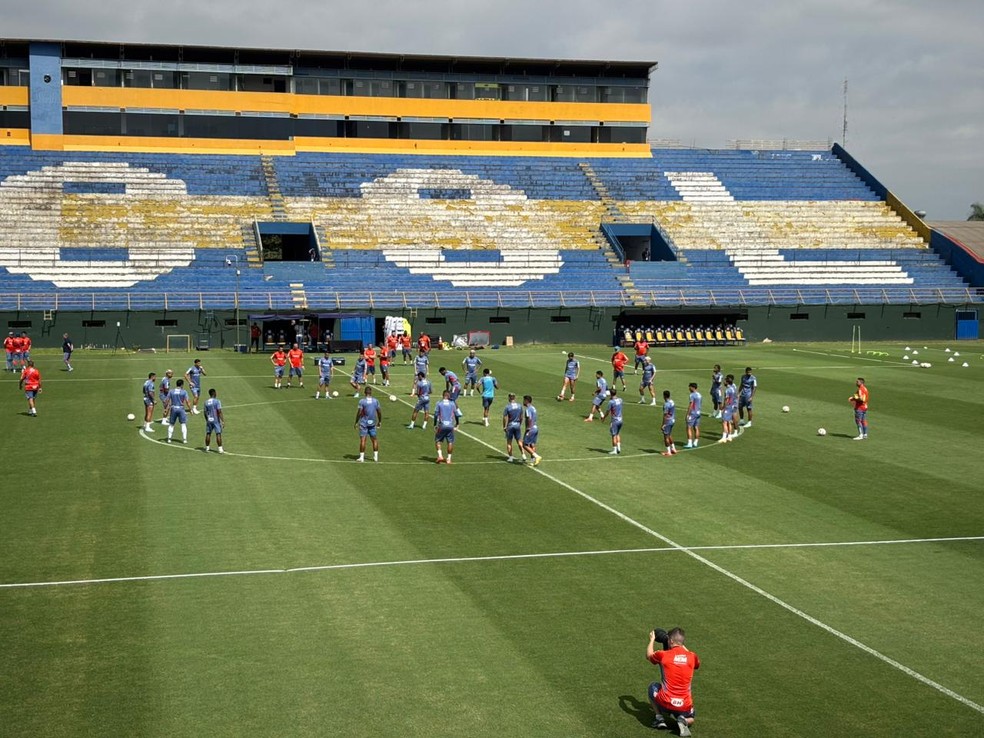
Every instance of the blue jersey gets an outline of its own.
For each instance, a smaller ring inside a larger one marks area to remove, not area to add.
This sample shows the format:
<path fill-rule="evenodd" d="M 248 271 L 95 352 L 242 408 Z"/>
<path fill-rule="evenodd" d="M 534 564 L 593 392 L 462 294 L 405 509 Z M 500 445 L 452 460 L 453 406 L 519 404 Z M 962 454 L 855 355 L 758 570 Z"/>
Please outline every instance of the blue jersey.
<path fill-rule="evenodd" d="M 456 423 L 457 407 L 455 403 L 449 399 L 443 399 L 435 405 L 434 414 L 434 420 L 435 428 L 440 428 L 447 429 L 454 428 Z"/>
<path fill-rule="evenodd" d="M 429 401 L 432 390 L 432 384 L 427 378 L 416 380 L 416 394 L 420 400 Z"/>
<path fill-rule="evenodd" d="M 612 425 L 616 423 L 621 424 L 623 421 L 623 399 L 620 397 L 609 398 L 608 411 Z"/>
<path fill-rule="evenodd" d="M 186 374 L 189 379 L 191 387 L 196 388 L 200 388 L 201 376 L 204 370 L 200 367 L 192 366 L 187 370 Z"/>
<path fill-rule="evenodd" d="M 365 383 L 364 382 L 367 364 L 366 360 L 360 356 L 357 360 L 353 372 L 353 381 L 357 384 Z"/>
<path fill-rule="evenodd" d="M 486 376 L 483 376 L 479 382 L 482 396 L 484 398 L 494 398 L 494 394 L 497 383 L 494 377 L 490 375 Z"/>
<path fill-rule="evenodd" d="M 740 392 L 741 396 L 747 399 L 751 398 L 753 390 L 757 387 L 757 381 L 755 375 L 742 375 L 740 382 Z"/>
<path fill-rule="evenodd" d="M 600 396 L 604 396 L 607 392 L 608 386 L 607 380 L 603 377 L 599 377 L 596 381 L 596 394 Z"/>
<path fill-rule="evenodd" d="M 417 356 L 414 361 L 414 374 L 421 373 L 427 375 L 429 370 L 429 357 L 425 354 Z"/>
<path fill-rule="evenodd" d="M 570 359 L 566 362 L 564 378 L 575 379 L 578 375 L 580 366 L 578 361 L 575 359 Z"/>
<path fill-rule="evenodd" d="M 478 367 L 482 364 L 481 359 L 476 356 L 474 357 L 468 356 L 462 362 L 468 376 L 476 375 Z"/>
<path fill-rule="evenodd" d="M 375 427 L 378 421 L 380 408 L 379 401 L 373 397 L 364 397 L 358 402 L 359 422 L 360 429 L 366 429 Z"/>
<path fill-rule="evenodd" d="M 162 401 L 166 401 L 170 392 L 170 378 L 165 376 L 160 382 L 158 391 L 159 397 Z"/>
<path fill-rule="evenodd" d="M 689 397 L 688 416 L 700 416 L 702 405 L 702 397 L 700 393 L 696 391 L 690 393 Z"/>
<path fill-rule="evenodd" d="M 525 406 L 525 416 L 527 429 L 537 428 L 537 409 L 532 405 Z"/>
<path fill-rule="evenodd" d="M 451 390 L 456 388 L 460 390 L 460 382 L 457 376 L 453 371 L 447 370 L 444 376 L 446 381 L 446 385 L 447 389 Z"/>
<path fill-rule="evenodd" d="M 664 403 L 663 407 L 664 423 L 675 423 L 675 402 L 671 399 L 667 399 Z"/>
<path fill-rule="evenodd" d="M 645 387 L 651 384 L 655 374 L 656 368 L 652 363 L 646 363 L 643 368 L 642 377 L 642 383 Z"/>
<path fill-rule="evenodd" d="M 152 404 L 154 401 L 155 388 L 155 384 L 153 379 L 148 379 L 143 386 L 143 395 L 144 399 L 148 401 Z"/>
<path fill-rule="evenodd" d="M 723 379 L 723 374 L 720 372 L 712 372 L 711 389 L 712 392 L 720 392 Z"/>
<path fill-rule="evenodd" d="M 316 365 L 318 366 L 321 377 L 326 379 L 330 377 L 332 373 L 332 360 L 329 355 L 317 358 Z"/>
<path fill-rule="evenodd" d="M 734 407 L 736 402 L 737 390 L 733 384 L 726 386 L 724 393 L 724 403 L 726 407 Z"/>
<path fill-rule="evenodd" d="M 172 409 L 183 408 L 188 399 L 188 392 L 183 388 L 175 388 L 170 391 L 170 405 Z"/>
<path fill-rule="evenodd" d="M 210 398 L 204 403 L 205 411 L 205 419 L 207 423 L 218 423 L 221 409 L 222 408 L 220 400 L 217 398 Z"/>
<path fill-rule="evenodd" d="M 520 427 L 523 415 L 523 407 L 517 402 L 513 401 L 508 403 L 505 407 L 503 413 L 503 418 L 505 419 L 507 428 L 518 428 Z"/>

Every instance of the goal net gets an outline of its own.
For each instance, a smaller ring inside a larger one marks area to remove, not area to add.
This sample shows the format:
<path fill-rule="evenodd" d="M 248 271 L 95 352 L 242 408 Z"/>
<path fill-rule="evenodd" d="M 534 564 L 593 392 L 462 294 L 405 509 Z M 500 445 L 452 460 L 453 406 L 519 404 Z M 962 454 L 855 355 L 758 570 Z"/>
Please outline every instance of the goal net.
<path fill-rule="evenodd" d="M 182 352 L 191 353 L 191 336 L 186 334 L 166 335 L 166 352 Z"/>

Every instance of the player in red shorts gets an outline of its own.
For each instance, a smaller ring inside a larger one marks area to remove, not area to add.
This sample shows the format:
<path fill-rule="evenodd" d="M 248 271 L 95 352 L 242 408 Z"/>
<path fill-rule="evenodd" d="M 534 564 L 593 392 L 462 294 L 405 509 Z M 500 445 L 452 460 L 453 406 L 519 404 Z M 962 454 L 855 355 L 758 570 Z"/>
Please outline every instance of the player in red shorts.
<path fill-rule="evenodd" d="M 676 627 L 667 633 L 658 629 L 650 632 L 647 650 L 647 660 L 661 668 L 661 681 L 650 684 L 648 695 L 656 715 L 652 727 L 658 730 L 667 730 L 667 719 L 676 720 L 680 736 L 691 736 L 690 727 L 694 722 L 695 712 L 691 694 L 692 681 L 695 670 L 699 668 L 700 661 L 697 655 L 685 647 L 685 634 L 682 628 Z M 654 647 L 658 639 L 663 649 L 657 651 Z"/>

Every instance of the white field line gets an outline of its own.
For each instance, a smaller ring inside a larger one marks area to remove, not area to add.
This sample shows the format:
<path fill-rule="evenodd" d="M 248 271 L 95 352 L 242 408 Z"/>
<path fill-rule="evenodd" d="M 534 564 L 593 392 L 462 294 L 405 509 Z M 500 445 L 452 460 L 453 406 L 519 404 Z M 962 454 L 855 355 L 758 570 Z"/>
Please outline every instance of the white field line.
<path fill-rule="evenodd" d="M 732 551 L 766 549 L 827 548 L 859 546 L 902 545 L 983 541 L 984 536 L 908 539 L 756 544 L 743 544 L 696 546 L 687 548 L 676 546 L 599 550 L 549 552 L 516 554 L 361 562 L 284 568 L 181 573 L 175 574 L 129 576 L 53 581 L 0 583 L 0 589 L 16 589 L 105 584 L 150 581 L 161 581 L 217 577 L 248 576 L 346 570 L 368 568 L 527 560 L 634 554 L 665 553 L 686 553 L 696 551 Z"/>

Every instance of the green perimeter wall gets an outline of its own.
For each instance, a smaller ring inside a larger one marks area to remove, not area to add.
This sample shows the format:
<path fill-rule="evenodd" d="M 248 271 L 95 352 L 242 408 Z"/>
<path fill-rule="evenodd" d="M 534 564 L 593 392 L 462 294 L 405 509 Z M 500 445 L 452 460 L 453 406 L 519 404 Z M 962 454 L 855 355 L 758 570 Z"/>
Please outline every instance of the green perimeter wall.
<path fill-rule="evenodd" d="M 955 311 L 962 308 L 950 305 L 929 305 L 913 306 L 852 306 L 759 307 L 721 311 L 677 309 L 623 311 L 615 308 L 531 309 L 491 310 L 484 309 L 404 311 L 403 316 L 412 322 L 414 336 L 422 332 L 449 340 L 453 334 L 462 334 L 472 330 L 489 330 L 493 344 L 503 344 L 508 335 L 517 343 L 607 343 L 612 339 L 614 327 L 620 322 L 638 326 L 714 325 L 733 322 L 744 329 L 747 341 L 756 342 L 766 338 L 782 341 L 850 341 L 854 324 L 861 326 L 863 340 L 952 340 L 955 335 Z M 237 342 L 234 311 L 216 312 L 210 318 L 205 312 L 143 312 L 55 313 L 50 321 L 45 321 L 42 312 L 0 313 L 0 330 L 27 330 L 36 347 L 61 347 L 62 334 L 68 332 L 77 346 L 144 348 L 164 349 L 168 333 L 190 335 L 195 350 L 200 332 L 209 332 L 211 349 L 232 349 Z M 249 331 L 243 314 L 238 342 L 249 343 Z M 87 321 L 105 321 L 103 326 L 83 325 Z M 158 325 L 154 321 L 174 321 L 174 325 Z M 394 313 L 375 313 L 380 318 Z M 791 316 L 809 316 L 799 320 Z"/>

